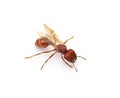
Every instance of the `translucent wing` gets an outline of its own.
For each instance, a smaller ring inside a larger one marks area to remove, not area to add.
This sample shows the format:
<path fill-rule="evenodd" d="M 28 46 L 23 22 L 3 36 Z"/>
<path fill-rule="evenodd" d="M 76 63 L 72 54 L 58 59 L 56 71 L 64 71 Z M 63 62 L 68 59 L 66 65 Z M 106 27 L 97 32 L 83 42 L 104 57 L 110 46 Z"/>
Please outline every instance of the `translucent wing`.
<path fill-rule="evenodd" d="M 63 44 L 63 42 L 54 31 L 54 30 L 50 28 L 50 27 L 45 24 L 44 23 L 45 32 L 44 33 L 40 32 L 38 34 L 42 37 L 46 37 L 51 41 L 54 43 L 56 42 L 62 44 Z"/>
<path fill-rule="evenodd" d="M 47 31 L 47 35 L 51 37 L 51 39 L 55 40 L 54 39 L 55 36 L 56 42 L 57 42 L 62 44 L 63 42 L 58 36 L 55 32 L 55 31 L 45 24 L 44 23 L 45 31 Z"/>

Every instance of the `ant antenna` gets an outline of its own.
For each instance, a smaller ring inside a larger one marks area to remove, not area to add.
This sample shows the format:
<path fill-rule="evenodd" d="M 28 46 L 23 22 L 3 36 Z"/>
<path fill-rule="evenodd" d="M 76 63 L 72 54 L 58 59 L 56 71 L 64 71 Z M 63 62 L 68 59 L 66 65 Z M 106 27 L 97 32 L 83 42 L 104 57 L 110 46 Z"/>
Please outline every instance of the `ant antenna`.
<path fill-rule="evenodd" d="M 50 56 L 44 63 L 41 67 L 41 71 L 42 69 L 46 63 L 47 63 L 49 59 L 53 57 L 57 52 L 55 52 L 51 55 Z"/>
<path fill-rule="evenodd" d="M 25 57 L 25 59 L 28 59 L 33 57 L 44 53 L 48 53 L 56 50 L 54 48 L 53 50 L 41 52 L 33 55 L 31 56 Z"/>
<path fill-rule="evenodd" d="M 61 53 L 61 57 L 62 59 L 66 64 L 67 65 L 72 68 L 74 67 L 72 66 L 66 62 Z"/>
<path fill-rule="evenodd" d="M 87 59 L 81 56 L 76 56 L 85 60 Z"/>
<path fill-rule="evenodd" d="M 74 37 L 72 35 L 72 37 L 66 40 L 63 44 L 65 44 Z"/>
<path fill-rule="evenodd" d="M 73 62 L 72 65 L 73 63 L 73 68 L 74 68 L 76 72 L 78 72 L 77 68 L 75 66 Z"/>
<path fill-rule="evenodd" d="M 72 35 L 72 37 L 66 40 L 63 44 L 65 44 L 74 37 Z"/>

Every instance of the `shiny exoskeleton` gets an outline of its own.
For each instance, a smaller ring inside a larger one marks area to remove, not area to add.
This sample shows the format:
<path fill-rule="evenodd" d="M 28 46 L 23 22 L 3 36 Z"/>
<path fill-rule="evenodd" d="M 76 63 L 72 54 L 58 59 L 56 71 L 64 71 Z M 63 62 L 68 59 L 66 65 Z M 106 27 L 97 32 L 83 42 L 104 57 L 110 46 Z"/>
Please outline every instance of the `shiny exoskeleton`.
<path fill-rule="evenodd" d="M 43 38 L 38 38 L 35 43 L 36 46 L 40 48 L 46 48 L 49 44 L 49 39 L 45 37 L 41 37 Z"/>
<path fill-rule="evenodd" d="M 43 36 L 37 39 L 35 43 L 36 46 L 40 48 L 46 48 L 50 45 L 54 47 L 54 49 L 47 51 L 41 52 L 28 57 L 24 57 L 26 58 L 30 58 L 44 53 L 47 53 L 55 51 L 54 53 L 50 55 L 50 56 L 44 63 L 41 68 L 42 71 L 42 69 L 48 60 L 52 57 L 57 53 L 60 53 L 61 55 L 62 60 L 70 67 L 75 69 L 77 73 L 77 70 L 75 66 L 74 65 L 74 64 L 77 59 L 77 57 L 79 57 L 85 60 L 86 60 L 86 59 L 80 56 L 77 56 L 77 55 L 73 49 L 67 49 L 66 45 L 64 44 L 67 42 L 74 37 L 70 37 L 72 38 L 66 40 L 64 43 L 60 44 L 56 44 L 56 39 L 57 40 L 59 41 L 59 40 L 55 38 L 56 36 L 57 38 L 57 35 L 54 33 L 53 33 L 54 31 L 49 28 L 49 27 L 45 25 L 45 26 L 51 33 L 51 34 L 55 34 L 54 37 L 54 39 L 55 42 L 51 41 L 48 37 L 44 36 L 46 37 Z M 73 64 L 71 66 L 69 63 L 69 62 Z"/>
<path fill-rule="evenodd" d="M 35 43 L 36 46 L 40 48 L 45 48 L 49 46 L 50 45 L 54 45 L 55 47 L 53 50 L 45 52 L 43 53 L 49 53 L 47 52 L 55 51 L 59 53 L 61 53 L 61 57 L 66 64 L 70 67 L 74 67 L 77 72 L 77 69 L 73 66 L 72 66 L 65 61 L 67 61 L 73 63 L 75 63 L 76 59 L 77 61 L 77 56 L 74 50 L 72 49 L 67 49 L 66 45 L 62 44 L 59 44 L 57 45 L 49 40 L 49 39 L 45 37 L 40 37 L 42 38 L 38 38 Z M 43 67 L 42 65 L 41 70 Z M 50 56 L 49 60 L 51 58 Z M 47 61 L 44 63 L 45 64 Z"/>
<path fill-rule="evenodd" d="M 55 46 L 57 46 L 55 49 L 56 51 L 63 54 L 65 59 L 70 62 L 74 63 L 76 61 L 77 57 L 77 56 L 74 50 L 72 49 L 68 49 L 68 51 L 66 45 L 62 44 L 59 44 Z M 51 42 L 50 42 L 48 38 L 44 37 L 40 38 L 38 38 L 35 43 L 36 46 L 40 48 L 44 48 L 48 47 L 48 44 L 49 46 Z"/>

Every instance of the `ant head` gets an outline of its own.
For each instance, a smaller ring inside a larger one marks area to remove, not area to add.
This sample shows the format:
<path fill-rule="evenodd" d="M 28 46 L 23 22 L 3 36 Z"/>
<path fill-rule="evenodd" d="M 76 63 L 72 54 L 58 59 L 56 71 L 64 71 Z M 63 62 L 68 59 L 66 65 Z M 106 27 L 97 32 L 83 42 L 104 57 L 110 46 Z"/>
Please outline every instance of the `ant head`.
<path fill-rule="evenodd" d="M 58 44 L 57 46 L 58 52 L 62 53 L 63 54 L 67 52 L 67 47 L 66 46 L 62 44 Z"/>
<path fill-rule="evenodd" d="M 77 60 L 77 56 L 74 50 L 70 49 L 69 48 L 65 54 L 64 53 L 64 58 L 68 61 L 73 63 Z"/>

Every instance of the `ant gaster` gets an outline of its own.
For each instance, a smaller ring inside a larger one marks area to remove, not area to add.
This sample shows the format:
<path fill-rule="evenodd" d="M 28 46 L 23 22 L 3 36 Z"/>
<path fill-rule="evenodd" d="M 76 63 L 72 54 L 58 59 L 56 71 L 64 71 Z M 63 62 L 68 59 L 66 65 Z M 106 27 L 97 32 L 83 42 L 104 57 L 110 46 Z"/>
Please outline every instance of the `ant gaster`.
<path fill-rule="evenodd" d="M 35 45 L 40 48 L 45 48 L 49 46 L 50 45 L 54 47 L 54 49 L 47 51 L 41 52 L 28 57 L 24 57 L 27 59 L 41 54 L 46 53 L 52 52 L 55 51 L 53 54 L 51 54 L 49 58 L 45 61 L 41 67 L 41 71 L 42 69 L 49 59 L 53 57 L 56 53 L 61 53 L 61 57 L 64 62 L 70 67 L 75 69 L 77 73 L 77 70 L 75 66 L 74 65 L 74 64 L 77 59 L 77 57 L 83 58 L 81 59 L 87 60 L 83 57 L 79 56 L 77 56 L 74 50 L 72 49 L 67 49 L 66 44 L 65 46 L 66 42 L 67 42 L 71 39 L 74 37 L 72 37 L 68 39 L 64 42 L 62 42 L 62 41 L 57 35 L 51 28 L 44 24 L 44 26 L 47 32 L 46 34 L 40 33 L 38 33 L 41 37 L 36 40 Z M 71 62 L 72 64 L 71 66 L 68 62 Z M 59 44 L 56 43 L 58 42 Z"/>

